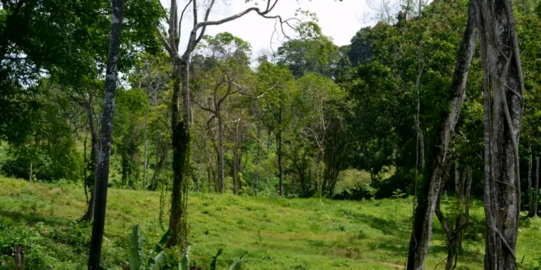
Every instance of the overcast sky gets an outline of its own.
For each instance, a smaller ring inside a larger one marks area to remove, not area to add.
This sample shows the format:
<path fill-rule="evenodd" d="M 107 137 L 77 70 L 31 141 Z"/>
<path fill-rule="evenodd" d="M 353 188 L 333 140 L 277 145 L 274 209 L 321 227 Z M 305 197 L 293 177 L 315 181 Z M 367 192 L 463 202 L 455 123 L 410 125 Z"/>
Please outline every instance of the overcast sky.
<path fill-rule="evenodd" d="M 279 0 L 271 15 L 280 15 L 284 18 L 294 17 L 295 11 L 300 8 L 315 13 L 319 19 L 319 24 L 321 27 L 324 35 L 332 37 L 335 44 L 340 46 L 349 44 L 350 40 L 361 27 L 370 25 L 374 25 L 376 21 L 370 19 L 375 17 L 377 13 L 373 8 L 380 6 L 380 0 L 344 0 L 341 2 L 333 0 Z M 275 25 L 275 20 L 266 19 L 262 18 L 255 13 L 250 13 L 239 19 L 217 26 L 211 26 L 207 28 L 206 34 L 214 35 L 218 33 L 227 31 L 251 44 L 253 56 L 257 56 L 260 50 L 270 50 L 271 38 Z M 245 4 L 245 0 L 229 0 L 228 2 L 220 1 L 211 14 L 210 20 L 217 20 L 222 18 L 239 12 L 249 7 L 255 5 L 253 1 Z M 191 14 L 187 14 L 190 20 L 186 20 L 182 27 L 183 31 L 181 39 L 185 40 L 192 25 L 191 20 Z M 275 51 L 279 47 L 279 42 L 284 40 L 283 35 L 280 35 L 278 42 L 275 37 L 272 47 Z M 161 0 L 164 7 L 169 10 L 170 0 Z M 186 0 L 180 0 L 178 4 L 181 10 L 187 2 Z M 257 2 L 261 8 L 266 2 L 260 0 Z"/>

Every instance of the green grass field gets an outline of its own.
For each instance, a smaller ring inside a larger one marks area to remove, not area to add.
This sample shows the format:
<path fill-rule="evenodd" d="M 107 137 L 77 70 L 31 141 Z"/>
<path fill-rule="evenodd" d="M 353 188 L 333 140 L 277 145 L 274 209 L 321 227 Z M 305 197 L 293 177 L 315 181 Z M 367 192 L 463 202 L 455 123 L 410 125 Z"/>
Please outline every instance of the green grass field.
<path fill-rule="evenodd" d="M 411 227 L 411 201 L 407 199 L 367 201 L 335 201 L 324 199 L 299 199 L 261 198 L 226 195 L 191 193 L 189 201 L 189 215 L 191 251 L 192 259 L 207 269 L 212 257 L 221 247 L 225 250 L 218 260 L 220 269 L 224 269 L 246 250 L 247 254 L 244 258 L 243 269 L 402 269 L 405 262 Z M 25 181 L 0 177 L 0 269 L 12 269 L 11 250 L 15 244 L 27 245 L 27 265 L 34 265 L 26 269 L 44 269 L 47 265 L 56 269 L 74 269 L 86 261 L 91 229 L 90 225 L 75 222 L 84 212 L 86 205 L 83 188 L 77 185 L 29 183 Z M 157 242 L 163 233 L 159 220 L 160 206 L 160 193 L 155 192 L 109 189 L 104 249 L 102 259 L 104 266 L 119 269 L 126 264 L 126 258 L 132 224 L 140 224 L 147 241 L 147 251 Z M 480 202 L 475 201 L 471 219 L 476 222 L 467 233 L 468 239 L 464 244 L 464 251 L 459 259 L 458 269 L 482 269 L 484 248 L 483 239 L 483 214 Z M 529 269 L 536 264 L 541 252 L 541 220 L 535 219 L 521 225 L 517 256 L 519 261 L 525 256 L 521 269 Z M 434 233 L 426 269 L 444 269 L 446 255 L 445 241 L 439 222 L 435 220 Z M 179 255 L 173 250 L 168 252 L 168 259 L 173 260 Z"/>

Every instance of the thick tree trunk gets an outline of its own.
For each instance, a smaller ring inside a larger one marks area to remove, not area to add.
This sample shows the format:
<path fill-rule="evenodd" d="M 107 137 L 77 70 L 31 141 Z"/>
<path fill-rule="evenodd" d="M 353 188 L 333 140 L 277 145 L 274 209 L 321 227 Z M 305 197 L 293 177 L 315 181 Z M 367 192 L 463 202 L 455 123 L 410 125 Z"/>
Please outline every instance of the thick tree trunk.
<path fill-rule="evenodd" d="M 512 5 L 509 0 L 477 0 L 473 1 L 478 7 L 478 28 L 484 30 L 480 32 L 480 42 L 483 65 L 483 87 L 485 134 L 485 179 L 484 202 L 485 216 L 487 230 L 485 241 L 485 270 L 506 270 L 515 269 L 516 259 L 516 245 L 519 221 L 520 203 L 520 185 L 519 156 L 518 149 L 524 105 L 524 83 L 515 25 Z"/>
<path fill-rule="evenodd" d="M 189 79 L 189 72 L 187 63 L 175 64 L 174 75 L 174 86 L 172 100 L 172 120 L 171 124 L 173 128 L 172 142 L 173 152 L 173 180 L 171 208 L 169 227 L 172 232 L 171 236 L 166 246 L 170 247 L 179 245 L 183 251 L 187 245 L 187 226 L 186 222 L 187 214 L 187 193 L 185 179 L 185 175 L 188 163 L 189 155 L 190 130 L 189 95 L 188 81 Z M 183 107 L 183 121 L 180 121 L 180 103 L 181 81 L 182 83 Z"/>
<path fill-rule="evenodd" d="M 424 261 L 427 255 L 432 231 L 433 218 L 438 196 L 441 188 L 442 176 L 446 162 L 447 154 L 450 141 L 460 114 L 462 104 L 465 98 L 465 91 L 468 73 L 472 57 L 475 52 L 477 33 L 475 22 L 476 14 L 475 6 L 470 3 L 468 21 L 461 45 L 459 50 L 451 87 L 452 95 L 449 101 L 449 105 L 450 109 L 443 112 L 440 128 L 437 135 L 438 141 L 433 150 L 434 153 L 427 170 L 428 171 L 424 188 L 420 190 L 418 204 L 415 211 L 414 218 L 414 228 L 410 241 L 407 268 L 409 270 L 422 270 L 424 266 Z"/>
<path fill-rule="evenodd" d="M 101 137 L 101 146 L 96 174 L 95 189 L 95 212 L 89 254 L 88 270 L 96 270 L 100 269 L 100 264 L 102 244 L 104 231 L 109 170 L 112 139 L 113 120 L 113 116 L 115 104 L 115 95 L 118 67 L 118 62 L 120 58 L 120 45 L 124 4 L 124 0 L 114 0 L 112 8 L 111 25 L 111 33 L 109 43 L 109 49 L 105 85 L 102 120 Z"/>
<path fill-rule="evenodd" d="M 533 217 L 534 215 L 533 202 L 533 195 L 532 176 L 532 172 L 533 158 L 531 150 L 531 145 L 529 148 L 529 156 L 528 175 L 528 187 L 527 191 L 528 195 L 528 211 L 529 211 L 528 215 L 529 217 Z"/>

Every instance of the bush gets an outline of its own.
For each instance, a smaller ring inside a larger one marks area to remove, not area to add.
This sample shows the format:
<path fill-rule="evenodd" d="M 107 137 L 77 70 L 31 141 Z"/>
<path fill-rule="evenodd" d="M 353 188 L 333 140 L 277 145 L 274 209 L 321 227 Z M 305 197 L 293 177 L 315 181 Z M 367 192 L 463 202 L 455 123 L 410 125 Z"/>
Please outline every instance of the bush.
<path fill-rule="evenodd" d="M 333 195 L 333 199 L 344 200 L 352 200 L 373 199 L 377 193 L 377 189 L 376 189 L 369 184 L 361 184 L 361 185 L 354 189 L 349 190 L 345 190 L 341 193 L 334 196 Z"/>

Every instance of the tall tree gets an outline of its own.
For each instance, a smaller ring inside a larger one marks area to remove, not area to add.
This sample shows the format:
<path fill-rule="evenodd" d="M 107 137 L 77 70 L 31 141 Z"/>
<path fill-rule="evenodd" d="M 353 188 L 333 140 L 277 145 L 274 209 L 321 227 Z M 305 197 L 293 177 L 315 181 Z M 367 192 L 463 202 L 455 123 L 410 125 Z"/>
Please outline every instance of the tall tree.
<path fill-rule="evenodd" d="M 286 131 L 290 129 L 293 118 L 291 110 L 293 104 L 292 102 L 298 94 L 296 87 L 294 83 L 294 78 L 290 70 L 282 64 L 275 65 L 268 62 L 262 62 L 258 69 L 257 77 L 258 89 L 258 95 L 263 96 L 259 101 L 265 112 L 263 118 L 263 122 L 270 133 L 274 134 L 276 145 L 279 185 L 279 193 L 282 197 L 284 193 L 283 184 L 284 186 L 284 166 L 283 161 L 284 153 L 283 149 L 284 138 L 286 135 Z"/>
<path fill-rule="evenodd" d="M 264 10 L 253 6 L 236 14 L 216 20 L 209 19 L 212 10 L 216 1 L 212 0 L 204 10 L 203 20 L 199 21 L 199 5 L 203 1 L 190 0 L 180 13 L 176 0 L 170 0 L 169 17 L 167 21 L 169 29 L 166 37 L 161 29 L 157 29 L 163 44 L 170 56 L 173 69 L 173 87 L 171 107 L 172 116 L 171 116 L 173 156 L 173 180 L 170 221 L 169 226 L 173 233 L 167 244 L 168 247 L 179 245 L 183 250 L 187 245 L 187 225 L 186 221 L 187 209 L 187 183 L 184 179 L 188 169 L 191 122 L 191 102 L 189 82 L 189 63 L 193 52 L 203 37 L 207 26 L 220 25 L 238 19 L 249 13 L 253 12 L 264 18 L 277 19 L 281 24 L 287 22 L 279 16 L 272 16 L 268 14 L 273 11 L 279 0 L 267 0 Z M 182 25 L 184 13 L 191 6 L 192 8 L 193 25 L 186 43 L 186 49 L 181 53 L 180 48 Z M 182 113 L 182 121 L 180 121 L 180 99 L 181 91 L 183 100 Z"/>
<path fill-rule="evenodd" d="M 94 191 L 95 195 L 95 219 L 93 225 L 89 255 L 88 270 L 96 270 L 100 269 L 100 262 L 105 220 L 108 182 L 113 126 L 113 117 L 115 101 L 115 95 L 118 72 L 118 63 L 120 56 L 120 44 L 123 20 L 124 18 L 124 0 L 114 0 L 112 5 L 111 22 L 111 31 L 109 43 L 109 50 L 106 74 L 105 88 L 102 118 L 101 143 L 99 159 L 97 166 L 95 187 Z"/>
<path fill-rule="evenodd" d="M 484 30 L 480 32 L 480 42 L 483 67 L 483 93 L 485 133 L 484 131 L 485 167 L 484 205 L 487 231 L 485 241 L 485 270 L 515 269 L 516 263 L 516 244 L 518 231 L 520 207 L 520 188 L 519 141 L 522 124 L 522 116 L 524 108 L 524 81 L 521 61 L 512 3 L 508 0 L 487 1 L 483 0 L 474 0 L 477 7 L 478 28 Z"/>
<path fill-rule="evenodd" d="M 476 7 L 473 2 L 469 5 L 468 17 L 468 21 L 461 45 L 459 49 L 451 86 L 451 96 L 448 102 L 448 109 L 442 112 L 441 123 L 437 137 L 438 141 L 433 149 L 433 156 L 428 167 L 427 182 L 418 194 L 418 203 L 415 210 L 414 217 L 414 227 L 410 242 L 407 269 L 412 270 L 422 270 L 424 266 L 424 261 L 427 255 L 431 236 L 434 213 L 438 200 L 442 186 L 442 177 L 445 172 L 446 160 L 451 139 L 454 133 L 454 129 L 457 123 L 463 103 L 466 97 L 466 84 L 471 61 L 475 51 L 477 37 L 476 22 L 476 16 L 477 12 Z"/>
<path fill-rule="evenodd" d="M 211 119 L 216 119 L 218 142 L 216 150 L 217 154 L 217 160 L 218 180 L 220 192 L 224 192 L 224 185 L 225 167 L 224 156 L 225 112 L 224 107 L 228 106 L 228 101 L 232 95 L 239 94 L 243 87 L 238 83 L 244 74 L 250 73 L 247 63 L 247 57 L 250 53 L 250 45 L 241 39 L 226 32 L 218 34 L 214 37 L 206 36 L 202 45 L 208 49 L 207 56 L 210 57 L 200 64 L 204 66 L 197 73 L 201 74 L 195 78 L 194 88 L 198 89 L 201 94 L 199 98 L 195 97 L 193 100 L 196 105 L 203 110 L 211 114 Z M 208 105 L 203 101 L 208 96 Z M 207 87 L 212 89 L 209 94 Z M 236 179 L 235 174 L 232 178 Z M 207 79 L 211 76 L 211 80 Z"/>

